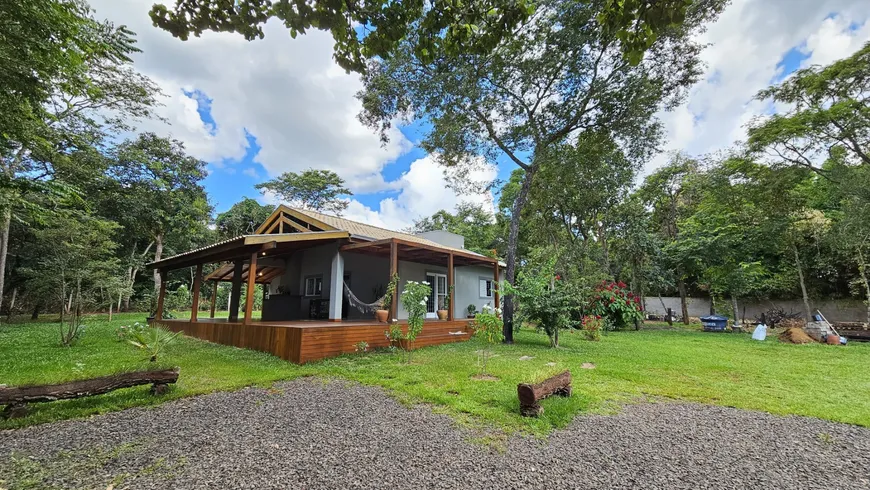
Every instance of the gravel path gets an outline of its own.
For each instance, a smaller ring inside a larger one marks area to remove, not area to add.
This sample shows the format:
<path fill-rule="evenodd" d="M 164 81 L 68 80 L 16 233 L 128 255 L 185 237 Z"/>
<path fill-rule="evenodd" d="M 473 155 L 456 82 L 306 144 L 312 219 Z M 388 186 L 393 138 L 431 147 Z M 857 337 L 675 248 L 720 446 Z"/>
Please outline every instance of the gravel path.
<path fill-rule="evenodd" d="M 179 400 L 148 409 L 132 409 L 82 420 L 67 421 L 0 433 L 0 488 L 18 488 L 29 482 L 33 488 L 175 488 L 313 488 L 617 488 L 870 488 L 870 430 L 803 417 L 777 417 L 761 413 L 700 405 L 661 403 L 628 406 L 616 416 L 581 416 L 545 441 L 522 437 L 512 437 L 503 453 L 467 441 L 471 434 L 426 407 L 404 408 L 381 390 L 340 381 L 326 382 L 308 379 L 279 384 L 276 390 L 250 389 Z"/>

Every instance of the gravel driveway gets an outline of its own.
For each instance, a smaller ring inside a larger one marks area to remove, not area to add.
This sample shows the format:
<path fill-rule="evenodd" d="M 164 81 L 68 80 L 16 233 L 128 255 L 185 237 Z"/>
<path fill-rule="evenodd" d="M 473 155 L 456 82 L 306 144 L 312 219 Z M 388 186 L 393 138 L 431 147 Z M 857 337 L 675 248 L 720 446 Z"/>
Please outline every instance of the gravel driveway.
<path fill-rule="evenodd" d="M 339 381 L 327 383 L 310 378 L 276 385 L 277 390 L 249 389 L 179 400 L 148 409 L 132 409 L 86 419 L 54 423 L 20 430 L 0 432 L 0 487 L 65 488 L 293 488 L 490 488 L 870 488 L 870 430 L 808 418 L 773 416 L 761 413 L 691 404 L 645 404 L 629 406 L 616 416 L 579 416 L 567 429 L 556 432 L 546 441 L 520 437 L 511 438 L 504 453 L 467 441 L 471 434 L 424 406 L 407 409 L 378 389 Z"/>

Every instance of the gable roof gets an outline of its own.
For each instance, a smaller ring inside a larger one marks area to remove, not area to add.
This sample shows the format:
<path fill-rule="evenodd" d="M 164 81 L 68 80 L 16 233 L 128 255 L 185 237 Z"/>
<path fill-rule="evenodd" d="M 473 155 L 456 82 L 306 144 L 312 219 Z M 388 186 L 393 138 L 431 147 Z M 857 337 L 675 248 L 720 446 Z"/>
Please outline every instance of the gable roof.
<path fill-rule="evenodd" d="M 306 209 L 288 207 L 282 204 L 278 206 L 273 213 L 255 233 L 259 234 L 264 233 L 277 222 L 282 219 L 282 214 L 285 213 L 307 221 L 302 216 L 309 218 L 311 224 L 323 230 L 338 231 L 345 231 L 355 238 L 373 241 L 395 238 L 442 249 L 462 252 L 486 257 L 470 250 L 447 246 L 419 236 L 407 233 L 394 231 L 371 225 Z"/>

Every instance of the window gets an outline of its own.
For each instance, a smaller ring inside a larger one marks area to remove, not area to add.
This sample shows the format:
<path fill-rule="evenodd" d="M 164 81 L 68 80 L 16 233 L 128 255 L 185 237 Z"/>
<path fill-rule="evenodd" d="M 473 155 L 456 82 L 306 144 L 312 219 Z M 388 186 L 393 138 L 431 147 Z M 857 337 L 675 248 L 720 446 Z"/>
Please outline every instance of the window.
<path fill-rule="evenodd" d="M 322 288 L 322 276 L 312 276 L 305 279 L 305 286 L 304 290 L 305 296 L 321 296 Z"/>
<path fill-rule="evenodd" d="M 493 298 L 493 281 L 489 279 L 479 279 L 480 298 Z"/>

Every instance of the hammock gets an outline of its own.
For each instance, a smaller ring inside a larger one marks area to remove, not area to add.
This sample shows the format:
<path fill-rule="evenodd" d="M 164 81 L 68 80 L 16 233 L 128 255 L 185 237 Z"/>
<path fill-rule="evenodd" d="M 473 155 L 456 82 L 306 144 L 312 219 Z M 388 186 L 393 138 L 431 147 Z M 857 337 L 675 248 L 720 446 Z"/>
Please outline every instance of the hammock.
<path fill-rule="evenodd" d="M 367 313 L 373 314 L 376 310 L 381 309 L 386 296 L 386 294 L 372 303 L 365 303 L 355 296 L 345 281 L 343 284 L 344 296 L 347 298 L 349 305 L 355 308 L 362 313 L 366 314 Z"/>

